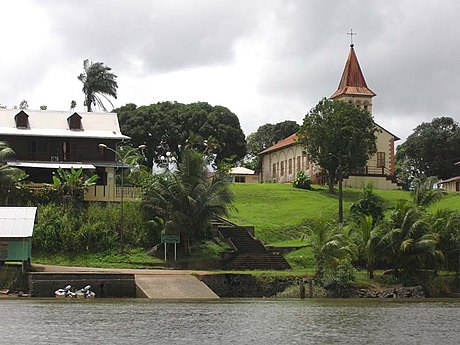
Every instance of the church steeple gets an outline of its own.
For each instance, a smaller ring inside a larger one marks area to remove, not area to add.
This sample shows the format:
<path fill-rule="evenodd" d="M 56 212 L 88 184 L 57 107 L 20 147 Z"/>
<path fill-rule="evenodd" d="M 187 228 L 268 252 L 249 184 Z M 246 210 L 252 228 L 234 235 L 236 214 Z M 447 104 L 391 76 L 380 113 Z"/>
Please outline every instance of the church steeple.
<path fill-rule="evenodd" d="M 342 100 L 362 107 L 370 111 L 372 106 L 372 99 L 376 94 L 368 88 L 363 74 L 360 67 L 354 48 L 354 44 L 351 44 L 349 53 L 342 75 L 338 88 L 330 98 L 334 100 Z"/>

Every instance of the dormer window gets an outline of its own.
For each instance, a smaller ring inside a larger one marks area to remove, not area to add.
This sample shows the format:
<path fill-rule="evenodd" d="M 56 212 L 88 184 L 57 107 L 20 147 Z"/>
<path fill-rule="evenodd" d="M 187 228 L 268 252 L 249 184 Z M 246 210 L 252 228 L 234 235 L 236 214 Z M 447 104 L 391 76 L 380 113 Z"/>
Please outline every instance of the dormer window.
<path fill-rule="evenodd" d="M 78 114 L 75 112 L 74 114 L 67 118 L 68 125 L 70 130 L 80 131 L 83 130 L 82 125 L 81 119 L 82 117 Z"/>
<path fill-rule="evenodd" d="M 22 110 L 17 114 L 15 116 L 16 128 L 21 129 L 26 129 L 30 128 L 29 123 L 29 119 L 28 121 L 29 116 Z"/>

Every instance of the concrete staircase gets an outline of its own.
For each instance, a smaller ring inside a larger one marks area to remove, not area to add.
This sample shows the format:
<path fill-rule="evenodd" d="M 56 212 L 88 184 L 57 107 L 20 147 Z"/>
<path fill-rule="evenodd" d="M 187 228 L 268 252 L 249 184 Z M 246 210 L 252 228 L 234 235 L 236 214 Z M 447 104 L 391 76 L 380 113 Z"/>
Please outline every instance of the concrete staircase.
<path fill-rule="evenodd" d="M 232 244 L 234 250 L 228 259 L 224 260 L 224 268 L 236 270 L 263 269 L 275 269 L 277 270 L 290 269 L 291 267 L 281 254 L 272 253 L 265 247 L 261 241 L 253 237 L 253 235 L 249 232 L 254 228 L 241 227 L 217 217 L 213 223 L 222 237 Z"/>

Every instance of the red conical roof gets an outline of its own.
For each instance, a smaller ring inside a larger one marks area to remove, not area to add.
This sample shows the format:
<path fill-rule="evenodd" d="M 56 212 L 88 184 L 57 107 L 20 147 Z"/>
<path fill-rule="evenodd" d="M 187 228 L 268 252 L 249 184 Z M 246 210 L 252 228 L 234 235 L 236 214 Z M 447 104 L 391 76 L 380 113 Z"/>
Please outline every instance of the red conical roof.
<path fill-rule="evenodd" d="M 368 88 L 362 72 L 356 55 L 354 49 L 352 44 L 350 50 L 341 79 L 337 91 L 331 96 L 331 100 L 342 95 L 349 95 L 368 96 L 372 97 L 376 95 L 373 91 Z"/>

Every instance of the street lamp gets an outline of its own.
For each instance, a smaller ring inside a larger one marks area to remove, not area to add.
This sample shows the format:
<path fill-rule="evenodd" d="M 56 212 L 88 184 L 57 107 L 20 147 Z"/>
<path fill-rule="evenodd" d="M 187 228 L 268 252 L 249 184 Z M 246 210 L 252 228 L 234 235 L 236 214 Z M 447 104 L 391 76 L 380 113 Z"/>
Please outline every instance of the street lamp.
<path fill-rule="evenodd" d="M 120 206 L 120 239 L 121 251 L 123 254 L 124 244 L 124 213 L 123 209 L 124 189 L 124 180 L 123 175 L 124 165 L 123 158 L 125 158 L 129 152 L 131 152 L 136 149 L 143 150 L 146 148 L 146 145 L 140 145 L 136 148 L 134 148 L 126 153 L 125 157 L 121 157 L 120 153 L 113 149 L 107 146 L 106 144 L 101 143 L 97 146 L 102 150 L 106 149 L 110 151 L 114 152 L 115 156 L 117 162 L 121 163 L 121 183 Z M 116 182 L 115 185 L 116 187 Z"/>
<path fill-rule="evenodd" d="M 341 156 L 337 156 L 329 152 L 329 156 L 336 158 L 338 161 L 338 172 L 339 192 L 339 203 L 338 218 L 339 228 L 343 230 L 343 190 L 342 186 L 343 182 L 343 175 L 341 161 Z"/>

